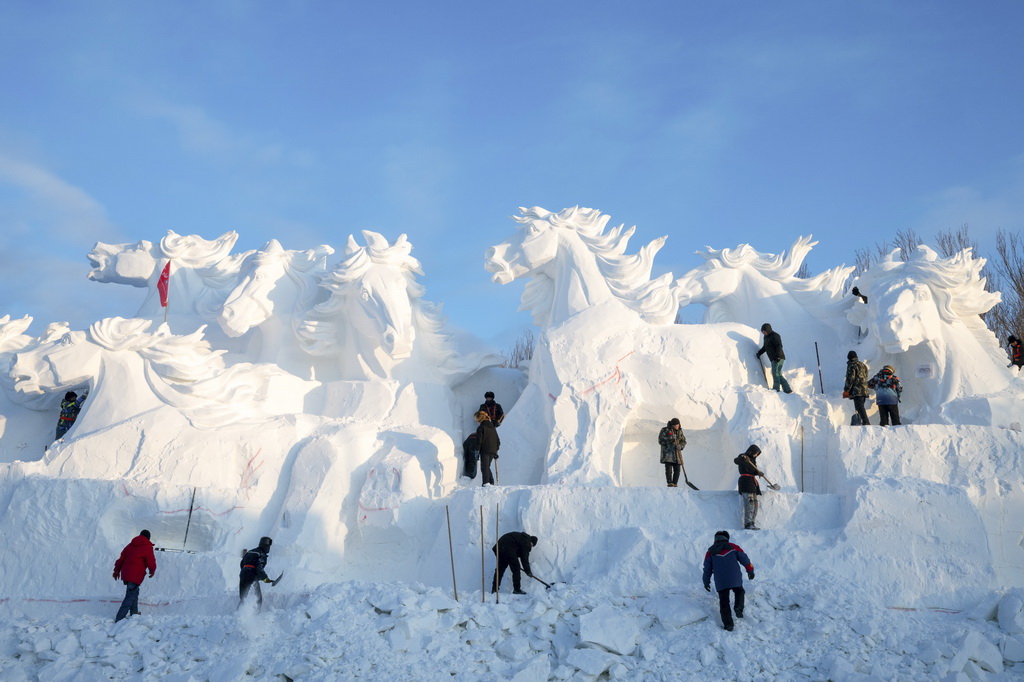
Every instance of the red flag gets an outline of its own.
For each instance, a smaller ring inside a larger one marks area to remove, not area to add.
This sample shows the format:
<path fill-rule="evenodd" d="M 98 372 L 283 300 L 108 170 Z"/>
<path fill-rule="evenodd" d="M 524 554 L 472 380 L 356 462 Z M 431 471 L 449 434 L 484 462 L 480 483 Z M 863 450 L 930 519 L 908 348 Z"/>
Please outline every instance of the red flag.
<path fill-rule="evenodd" d="M 166 308 L 168 305 L 168 294 L 170 271 L 170 260 L 163 270 L 158 282 L 157 286 L 160 296 L 161 306 Z"/>

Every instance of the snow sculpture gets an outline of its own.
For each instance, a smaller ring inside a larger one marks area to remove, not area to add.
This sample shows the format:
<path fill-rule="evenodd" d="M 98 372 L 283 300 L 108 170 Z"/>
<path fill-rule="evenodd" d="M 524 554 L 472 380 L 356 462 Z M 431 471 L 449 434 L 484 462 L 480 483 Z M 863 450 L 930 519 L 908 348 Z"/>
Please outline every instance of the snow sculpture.
<path fill-rule="evenodd" d="M 677 307 L 670 274 L 649 280 L 653 256 L 664 240 L 655 240 L 633 258 L 622 255 L 632 230 L 615 229 L 600 234 L 608 218 L 591 209 L 570 208 L 555 214 L 541 208 L 523 209 L 518 235 L 488 250 L 486 265 L 499 283 L 529 275 L 522 306 L 533 309 L 535 320 L 544 324 L 530 368 L 530 383 L 501 426 L 502 444 L 517 455 L 501 463 L 502 481 L 520 484 L 547 483 L 613 485 L 657 484 L 661 472 L 640 454 L 655 447 L 658 431 L 671 416 L 681 416 L 695 450 L 741 451 L 752 413 L 734 387 L 755 384 L 753 364 L 740 360 L 740 350 L 751 354 L 756 347 L 754 330 L 736 325 L 695 326 L 671 324 Z M 733 474 L 713 465 L 689 470 L 707 485 L 724 486 Z M 721 349 L 710 358 L 700 351 L 702 347 Z"/>
<path fill-rule="evenodd" d="M 521 208 L 522 215 L 512 218 L 519 223 L 519 232 L 509 240 L 488 249 L 485 259 L 485 268 L 494 274 L 493 280 L 502 285 L 525 276 L 531 277 L 524 290 L 521 309 L 531 311 L 535 324 L 542 328 L 557 326 L 582 310 L 607 302 L 615 302 L 635 312 L 651 324 L 672 323 L 678 306 L 671 284 L 671 274 L 666 274 L 654 280 L 650 279 L 654 256 L 664 244 L 666 237 L 653 240 L 634 255 L 624 255 L 629 238 L 635 233 L 635 226 L 624 230 L 624 225 L 604 231 L 609 218 L 594 209 L 576 207 L 554 213 L 539 207 Z"/>
<path fill-rule="evenodd" d="M 980 274 L 986 260 L 975 258 L 968 248 L 949 258 L 942 258 L 931 248 L 921 244 L 907 262 L 900 260 L 898 248 L 860 276 L 856 284 L 868 298 L 868 305 L 852 305 L 847 317 L 867 334 L 859 354 L 876 370 L 886 364 L 894 365 L 904 385 L 905 415 L 918 422 L 991 424 L 993 418 L 1000 422 L 1001 400 L 982 399 L 1005 390 L 1011 383 L 1021 389 L 1006 367 L 1006 356 L 980 316 L 1000 301 L 1000 294 L 984 291 L 985 280 Z"/>
<path fill-rule="evenodd" d="M 0 391 L 0 462 L 9 462 L 19 459 L 27 461 L 38 458 L 42 453 L 42 441 L 40 434 L 49 433 L 52 438 L 55 421 L 52 414 L 46 414 L 30 408 L 54 408 L 53 396 L 47 396 L 30 406 L 13 402 L 6 391 Z M 0 318 L 0 366 L 4 371 L 0 379 L 6 389 L 12 384 L 5 373 L 14 354 L 25 349 L 33 342 L 33 338 L 25 333 L 34 318 L 28 316 L 13 320 L 7 314 Z"/>
<path fill-rule="evenodd" d="M 766 321 L 782 334 L 787 358 L 786 369 L 791 371 L 796 367 L 804 367 L 813 377 L 819 353 L 826 366 L 844 366 L 846 352 L 854 347 L 857 340 L 856 328 L 845 317 L 852 300 L 844 294 L 844 285 L 854 268 L 842 266 L 805 279 L 795 276 L 808 253 L 817 243 L 809 236 L 798 238 L 786 253 L 779 255 L 761 253 L 746 243 L 735 248 L 718 250 L 708 247 L 696 253 L 706 260 L 705 264 L 686 273 L 676 283 L 681 305 L 700 304 L 707 306 L 704 323 L 734 322 L 747 325 L 758 331 Z M 841 380 L 833 371 L 826 379 L 827 391 L 842 390 Z M 788 334 L 789 330 L 800 330 L 800 337 Z M 818 342 L 818 355 L 813 343 Z"/>
<path fill-rule="evenodd" d="M 180 409 L 195 426 L 212 428 L 263 415 L 261 390 L 277 370 L 271 365 L 237 364 L 225 369 L 221 356 L 224 351 L 212 351 L 202 337 L 202 329 L 187 336 L 174 336 L 164 324 L 152 333 L 147 332 L 153 322 L 143 319 L 108 318 L 93 324 L 88 332 L 70 331 L 66 325 L 52 325 L 34 346 L 13 355 L 10 370 L 14 393 L 30 398 L 44 394 L 61 394 L 65 391 L 93 388 L 74 429 L 78 435 L 98 430 L 167 404 Z"/>
<path fill-rule="evenodd" d="M 332 358 L 343 380 L 453 381 L 463 378 L 479 367 L 479 358 L 471 358 L 469 363 L 459 356 L 442 330 L 444 323 L 437 308 L 423 299 L 424 289 L 414 278 L 422 273 L 419 261 L 411 255 L 412 246 L 403 233 L 393 245 L 379 233 L 363 230 L 366 246 L 357 245 L 354 236 L 349 236 L 343 260 L 321 280 L 321 286 L 329 292 L 329 298 L 313 308 L 299 328 L 301 345 L 310 354 Z"/>
<path fill-rule="evenodd" d="M 195 235 L 179 235 L 170 230 L 157 246 L 146 240 L 131 244 L 107 244 L 99 241 L 87 256 L 93 268 L 88 275 L 89 279 L 103 283 L 125 284 L 149 290 L 135 317 L 162 321 L 165 315 L 157 288 L 158 281 L 167 263 L 171 263 L 169 284 L 167 321 L 174 333 L 190 333 L 203 324 L 215 323 L 226 297 L 236 284 L 241 263 L 253 252 L 231 255 L 231 250 L 239 235 L 231 230 L 215 240 L 207 240 Z M 225 340 L 217 338 L 218 346 Z"/>
<path fill-rule="evenodd" d="M 305 251 L 285 250 L 277 240 L 271 240 L 264 247 L 247 258 L 241 265 L 237 285 L 227 295 L 217 320 L 224 332 L 232 337 L 240 337 L 254 329 L 258 330 L 257 348 L 254 354 L 257 362 L 271 362 L 292 373 L 307 379 L 313 378 L 312 366 L 313 358 L 303 351 L 299 344 L 297 329 L 304 316 L 316 302 L 319 279 L 326 269 L 326 257 L 335 250 L 326 244 Z"/>

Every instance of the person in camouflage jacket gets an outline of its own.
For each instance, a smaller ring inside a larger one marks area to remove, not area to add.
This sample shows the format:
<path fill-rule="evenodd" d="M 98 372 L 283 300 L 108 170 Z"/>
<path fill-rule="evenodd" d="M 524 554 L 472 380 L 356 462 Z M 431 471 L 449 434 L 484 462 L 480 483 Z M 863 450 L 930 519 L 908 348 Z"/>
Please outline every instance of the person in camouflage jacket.
<path fill-rule="evenodd" d="M 854 408 L 861 421 L 861 425 L 869 425 L 868 418 L 865 407 L 865 401 L 868 395 L 868 366 L 859 360 L 855 351 L 851 350 L 848 354 L 848 362 L 844 385 L 843 397 L 854 400 Z"/>

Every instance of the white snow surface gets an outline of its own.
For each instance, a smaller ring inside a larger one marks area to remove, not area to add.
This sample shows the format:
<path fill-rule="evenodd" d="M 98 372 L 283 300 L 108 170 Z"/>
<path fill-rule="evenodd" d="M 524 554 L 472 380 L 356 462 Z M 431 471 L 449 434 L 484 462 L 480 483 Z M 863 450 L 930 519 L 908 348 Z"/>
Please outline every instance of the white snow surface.
<path fill-rule="evenodd" d="M 0 361 L 6 369 L 0 407 L 0 680 L 744 680 L 992 680 L 1024 677 L 1024 379 L 1000 359 L 996 339 L 975 318 L 995 301 L 977 292 L 977 261 L 967 252 L 953 259 L 921 258 L 911 268 L 889 259 L 858 279 L 870 305 L 846 296 L 846 267 L 803 281 L 793 275 L 813 243 L 804 237 L 781 257 L 742 247 L 707 252 L 708 264 L 681 277 L 650 278 L 651 261 L 665 238 L 627 255 L 631 230 L 606 227 L 608 216 L 578 208 L 555 213 L 525 208 L 513 238 L 487 252 L 487 267 L 501 284 L 528 277 L 522 301 L 542 327 L 529 368 L 509 369 L 467 333 L 450 331 L 425 296 L 409 240 L 366 232 L 342 246 L 287 252 L 274 241 L 258 252 L 232 253 L 233 232 L 214 240 L 170 233 L 158 244 L 96 245 L 90 279 L 150 289 L 141 309 L 76 331 L 56 321 L 37 339 L 24 334 L 30 320 L 0 319 Z M 874 371 L 893 363 L 906 386 L 903 426 L 849 426 L 851 404 L 840 397 L 848 350 L 857 350 Z M 720 528 L 749 554 L 757 577 L 745 581 L 747 606 L 733 633 L 722 630 L 716 596 L 701 587 L 702 558 Z M 495 487 L 461 476 L 461 444 L 487 389 L 506 407 Z M 114 559 L 142 527 L 152 531 L 159 570 L 141 586 L 141 615 L 112 622 L 124 588 L 110 577 Z M 540 536 L 530 560 L 538 582 L 524 576 L 525 595 L 513 595 L 508 575 L 497 598 L 489 592 L 495 537 L 514 529 Z M 764 489 L 758 531 L 743 530 L 733 458 L 753 442 L 763 449 L 758 463 L 780 490 Z M 264 534 L 275 538 L 267 572 L 284 580 L 264 588 L 265 608 L 237 607 L 237 559 Z M 686 477 L 700 489 L 665 487 L 656 435 L 675 416 L 687 435 Z M 791 396 L 769 391 L 755 355 L 765 320 L 784 336 Z M 65 390 L 88 391 L 84 410 L 63 440 L 50 443 Z M 707 305 L 706 324 L 669 324 L 677 305 Z M 172 264 L 167 324 L 155 284 L 168 261 Z"/>

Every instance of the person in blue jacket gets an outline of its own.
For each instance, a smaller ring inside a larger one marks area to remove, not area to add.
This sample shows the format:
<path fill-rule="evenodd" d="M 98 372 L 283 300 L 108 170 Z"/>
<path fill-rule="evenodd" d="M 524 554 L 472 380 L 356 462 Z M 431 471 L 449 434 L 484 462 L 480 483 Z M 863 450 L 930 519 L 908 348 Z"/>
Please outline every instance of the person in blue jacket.
<path fill-rule="evenodd" d="M 55 432 L 55 440 L 60 440 L 74 424 L 82 408 L 83 403 L 88 396 L 88 391 L 84 391 L 82 395 L 78 396 L 74 391 L 67 391 L 64 399 L 61 403 L 61 410 L 57 426 Z"/>
<path fill-rule="evenodd" d="M 738 545 L 731 543 L 729 533 L 724 530 L 715 533 L 714 544 L 709 547 L 705 556 L 703 568 L 703 582 L 705 590 L 711 592 L 711 578 L 713 574 L 720 603 L 720 612 L 724 629 L 730 632 L 735 628 L 730 603 L 730 592 L 735 593 L 735 613 L 737 618 L 743 618 L 745 592 L 740 567 L 745 568 L 749 579 L 754 580 L 754 568 L 747 555 Z"/>

